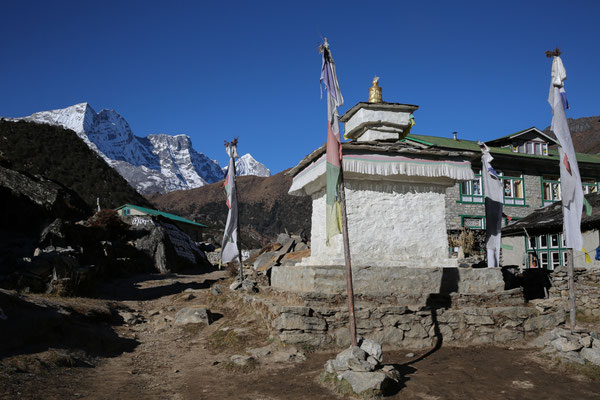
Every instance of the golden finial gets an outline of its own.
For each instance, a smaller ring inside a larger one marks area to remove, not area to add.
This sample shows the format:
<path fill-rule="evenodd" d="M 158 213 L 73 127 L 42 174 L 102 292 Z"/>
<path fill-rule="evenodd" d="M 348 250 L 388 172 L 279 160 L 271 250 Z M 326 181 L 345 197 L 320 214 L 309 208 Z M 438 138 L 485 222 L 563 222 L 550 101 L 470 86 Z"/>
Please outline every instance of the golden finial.
<path fill-rule="evenodd" d="M 378 83 L 379 77 L 375 76 L 373 79 L 371 88 L 369 88 L 369 98 L 368 102 L 371 103 L 382 103 L 382 88 L 378 86 Z"/>

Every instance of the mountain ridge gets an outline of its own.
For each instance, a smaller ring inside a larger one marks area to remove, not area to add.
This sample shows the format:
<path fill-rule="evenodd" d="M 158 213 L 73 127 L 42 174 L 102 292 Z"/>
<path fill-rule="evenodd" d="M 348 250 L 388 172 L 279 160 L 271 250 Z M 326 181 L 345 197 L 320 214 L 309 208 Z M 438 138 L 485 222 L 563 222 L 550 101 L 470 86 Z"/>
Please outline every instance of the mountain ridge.
<path fill-rule="evenodd" d="M 163 133 L 157 134 L 150 134 L 145 137 L 136 136 L 126 120 L 117 111 L 104 109 L 97 113 L 88 102 L 83 102 L 61 109 L 37 112 L 26 117 L 7 119 L 14 121 L 26 121 L 59 126 L 73 130 L 86 144 L 115 169 L 141 194 L 164 193 L 176 190 L 185 190 L 199 187 L 222 180 L 225 176 L 218 162 L 195 150 L 190 137 L 184 134 L 171 135 Z M 250 156 L 254 166 L 259 169 L 258 173 L 265 174 L 270 170 Z M 247 173 L 254 173 L 249 167 L 245 169 Z"/>

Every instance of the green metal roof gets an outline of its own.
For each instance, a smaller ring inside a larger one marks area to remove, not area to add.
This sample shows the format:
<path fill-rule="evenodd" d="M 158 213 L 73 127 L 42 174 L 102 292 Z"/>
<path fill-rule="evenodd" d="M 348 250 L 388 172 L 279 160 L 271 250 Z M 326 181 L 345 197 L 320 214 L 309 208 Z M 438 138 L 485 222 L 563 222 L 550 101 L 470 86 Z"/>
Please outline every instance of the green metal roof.
<path fill-rule="evenodd" d="M 453 138 L 448 138 L 433 136 L 409 134 L 404 140 L 411 140 L 436 147 L 479 152 L 480 148 L 477 141 L 467 140 L 462 139 L 458 140 L 454 140 Z M 514 152 L 508 147 L 504 148 L 489 146 L 490 150 L 490 153 L 495 154 L 505 155 L 546 160 L 558 160 L 559 158 L 557 150 L 549 149 L 549 155 L 548 156 L 519 153 Z M 600 164 L 600 156 L 591 154 L 581 153 L 576 153 L 577 160 L 580 162 Z"/>
<path fill-rule="evenodd" d="M 158 216 L 162 216 L 169 219 L 176 221 L 190 224 L 202 227 L 207 227 L 207 226 L 187 219 L 176 215 L 164 212 L 135 205 L 129 204 L 125 204 L 125 205 L 118 207 L 117 210 L 127 207 L 137 209 L 137 210 L 150 215 Z"/>

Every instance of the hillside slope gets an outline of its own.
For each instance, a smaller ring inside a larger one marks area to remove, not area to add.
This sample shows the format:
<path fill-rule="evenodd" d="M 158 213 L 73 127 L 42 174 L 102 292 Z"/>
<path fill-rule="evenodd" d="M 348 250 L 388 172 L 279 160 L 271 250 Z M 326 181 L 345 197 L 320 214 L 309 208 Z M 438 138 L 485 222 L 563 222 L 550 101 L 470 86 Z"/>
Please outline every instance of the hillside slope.
<path fill-rule="evenodd" d="M 577 152 L 592 154 L 600 154 L 600 116 L 593 116 L 591 117 L 585 117 L 574 119 L 568 117 L 568 124 L 573 141 L 574 147 Z M 544 129 L 544 133 L 551 133 L 550 126 L 549 126 Z"/>
<path fill-rule="evenodd" d="M 96 209 L 96 199 L 100 197 L 100 205 L 104 208 L 114 208 L 126 203 L 132 203 L 142 205 L 150 204 L 138 193 L 112 168 L 80 139 L 75 132 L 61 127 L 22 121 L 18 122 L 13 122 L 0 119 L 0 151 L 4 160 L 12 169 L 34 175 L 40 175 L 51 180 L 58 182 L 77 193 L 87 204 L 92 209 Z"/>
<path fill-rule="evenodd" d="M 238 193 L 240 205 L 240 219 L 242 248 L 249 248 L 257 247 L 275 239 L 278 234 L 286 230 L 309 237 L 312 209 L 311 198 L 292 196 L 287 194 L 292 181 L 291 177 L 284 175 L 285 171 L 269 177 L 245 176 L 237 177 Z M 156 208 L 192 219 L 209 226 L 205 237 L 212 237 L 217 243 L 221 242 L 228 211 L 225 202 L 225 195 L 221 182 L 194 189 L 163 194 L 156 194 L 148 197 Z"/>

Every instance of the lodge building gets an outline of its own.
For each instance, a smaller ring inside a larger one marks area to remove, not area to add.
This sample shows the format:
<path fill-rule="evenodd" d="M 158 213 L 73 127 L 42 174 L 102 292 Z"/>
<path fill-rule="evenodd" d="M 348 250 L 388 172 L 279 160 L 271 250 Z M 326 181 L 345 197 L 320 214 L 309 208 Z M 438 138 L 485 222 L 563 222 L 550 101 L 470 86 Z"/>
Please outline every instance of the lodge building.
<path fill-rule="evenodd" d="M 560 201 L 559 159 L 556 139 L 535 128 L 531 127 L 522 131 L 496 139 L 485 142 L 494 158 L 491 164 L 502 180 L 504 189 L 504 214 L 514 222 L 538 209 Z M 477 229 L 485 229 L 485 195 L 481 177 L 481 158 L 472 159 L 472 168 L 475 175 L 475 180 L 461 182 L 447 189 L 446 194 L 446 224 L 449 231 L 460 230 L 464 228 Z M 585 194 L 598 192 L 600 179 L 600 155 L 577 153 L 577 157 L 583 188 Z M 436 148 L 457 151 L 471 151 L 481 153 L 478 142 L 469 140 L 410 134 L 404 139 Z M 505 225 L 510 222 L 505 217 Z"/>

